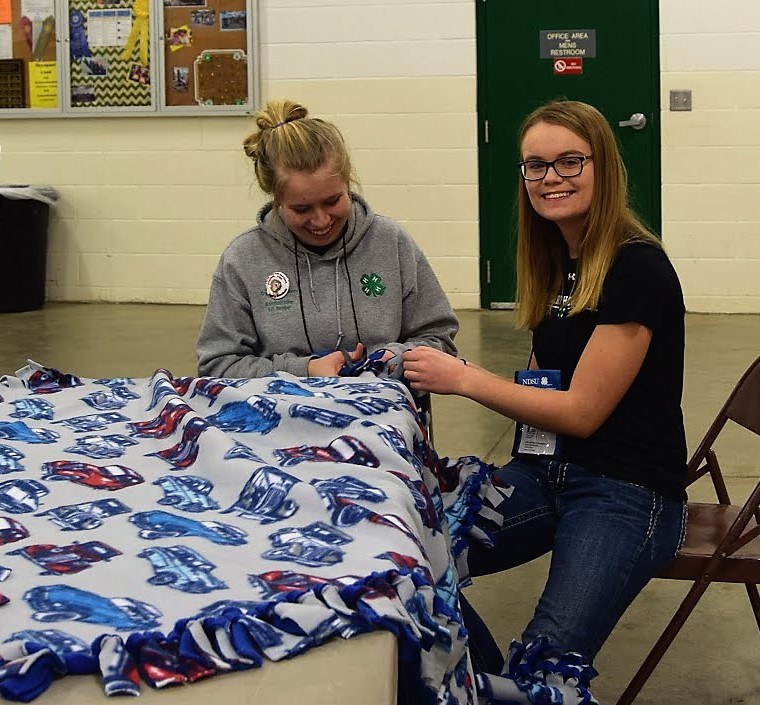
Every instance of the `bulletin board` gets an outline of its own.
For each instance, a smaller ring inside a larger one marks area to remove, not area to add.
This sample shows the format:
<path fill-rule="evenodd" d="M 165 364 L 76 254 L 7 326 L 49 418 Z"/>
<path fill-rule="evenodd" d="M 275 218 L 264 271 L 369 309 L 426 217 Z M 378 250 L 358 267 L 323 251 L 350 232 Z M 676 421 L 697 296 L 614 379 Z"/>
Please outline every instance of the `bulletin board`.
<path fill-rule="evenodd" d="M 29 116 L 50 118 L 91 115 L 248 115 L 259 98 L 258 0 L 0 0 L 0 119 L 24 118 Z"/>
<path fill-rule="evenodd" d="M 249 100 L 248 63 L 252 60 L 247 51 L 251 19 L 248 15 L 246 0 L 163 0 L 165 87 L 165 105 L 170 106 L 184 106 L 245 105 Z"/>
<path fill-rule="evenodd" d="M 56 39 L 55 0 L 0 0 L 0 109 L 58 109 L 58 65 L 56 59 Z"/>
<path fill-rule="evenodd" d="M 150 24 L 148 10 L 152 0 L 69 0 L 69 68 L 71 107 L 86 111 L 107 108 L 125 108 L 150 107 L 152 103 L 150 83 Z"/>

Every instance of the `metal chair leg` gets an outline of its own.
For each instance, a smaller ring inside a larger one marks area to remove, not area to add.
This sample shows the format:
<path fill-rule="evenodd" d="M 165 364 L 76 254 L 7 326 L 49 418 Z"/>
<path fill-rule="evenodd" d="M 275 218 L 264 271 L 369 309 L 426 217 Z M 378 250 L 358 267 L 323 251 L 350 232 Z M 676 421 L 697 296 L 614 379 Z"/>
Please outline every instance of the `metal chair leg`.
<path fill-rule="evenodd" d="M 700 580 L 694 583 L 671 620 L 627 687 L 618 700 L 616 705 L 630 705 L 636 697 L 665 653 L 690 614 L 710 583 L 709 577 L 703 576 Z"/>
<path fill-rule="evenodd" d="M 756 584 L 746 583 L 745 586 L 750 602 L 752 606 L 755 619 L 759 630 L 760 628 L 760 598 Z"/>

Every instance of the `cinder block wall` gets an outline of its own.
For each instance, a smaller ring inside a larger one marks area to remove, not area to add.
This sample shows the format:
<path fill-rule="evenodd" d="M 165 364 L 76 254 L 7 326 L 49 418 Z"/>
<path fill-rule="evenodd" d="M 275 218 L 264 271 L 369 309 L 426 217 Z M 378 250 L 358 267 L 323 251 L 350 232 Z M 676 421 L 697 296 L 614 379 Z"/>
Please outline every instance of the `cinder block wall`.
<path fill-rule="evenodd" d="M 733 0 L 728 3 L 716 3 L 709 0 L 660 0 L 661 29 L 662 139 L 664 241 L 680 275 L 689 311 L 760 313 L 760 171 L 753 166 L 760 157 L 760 55 L 756 49 L 760 40 L 760 3 L 756 0 Z M 692 112 L 669 112 L 670 89 L 692 89 L 693 107 Z"/>
<path fill-rule="evenodd" d="M 473 0 L 260 0 L 262 98 L 291 96 L 341 126 L 352 150 L 365 195 L 377 210 L 404 222 L 424 249 L 456 309 L 479 306 L 478 270 L 475 9 Z M 249 225 L 263 200 L 239 145 L 251 127 L 250 118 L 102 118 L 3 120 L 1 183 L 48 183 L 62 194 L 52 223 L 48 273 L 48 297 L 52 300 L 88 300 L 205 303 L 211 274 L 225 244 Z M 693 311 L 760 312 L 760 178 L 752 167 L 760 149 L 760 58 L 755 49 L 760 38 L 760 2 L 739 0 L 719 6 L 711 0 L 661 0 L 664 240 L 682 278 L 688 307 Z M 688 114 L 667 111 L 670 88 L 691 88 L 695 109 Z"/>
<path fill-rule="evenodd" d="M 363 189 L 375 209 L 404 222 L 427 253 L 454 306 L 462 308 L 478 306 L 477 161 L 475 102 L 475 11 L 471 0 L 440 1 L 294 0 L 260 0 L 262 98 L 288 96 L 303 102 L 315 114 L 335 121 L 342 128 L 352 150 Z M 49 299 L 205 303 L 212 271 L 225 244 L 251 224 L 263 198 L 257 189 L 250 164 L 239 147 L 252 126 L 250 118 L 231 117 L 155 118 L 44 119 L 3 121 L 1 183 L 51 183 L 62 196 L 52 223 L 47 285 Z"/>

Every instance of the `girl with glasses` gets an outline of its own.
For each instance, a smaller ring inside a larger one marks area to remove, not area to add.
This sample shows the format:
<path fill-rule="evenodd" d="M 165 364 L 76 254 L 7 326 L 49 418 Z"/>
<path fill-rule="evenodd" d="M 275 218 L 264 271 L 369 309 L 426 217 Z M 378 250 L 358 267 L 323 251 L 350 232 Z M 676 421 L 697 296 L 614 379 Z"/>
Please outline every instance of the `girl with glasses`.
<path fill-rule="evenodd" d="M 517 422 L 513 460 L 495 472 L 494 485 L 511 488 L 480 524 L 490 535 L 494 545 L 471 544 L 467 563 L 473 576 L 505 570 L 552 551 L 548 579 L 533 616 L 519 641 L 513 641 L 502 678 L 480 677 L 481 687 L 513 694 L 516 702 L 538 702 L 536 693 L 547 692 L 545 678 L 529 674 L 555 670 L 567 704 L 587 697 L 593 659 L 621 616 L 649 579 L 671 561 L 682 540 L 685 501 L 686 447 L 681 407 L 684 342 L 684 302 L 678 278 L 660 243 L 629 208 L 625 168 L 609 124 L 600 112 L 585 103 L 564 100 L 540 107 L 527 117 L 520 132 L 517 325 L 532 330 L 533 349 L 527 370 L 516 374 L 519 384 L 422 346 L 404 354 L 404 371 L 413 389 L 468 397 Z M 476 670 L 499 674 L 503 659 L 485 624 L 463 599 L 463 608 Z"/>

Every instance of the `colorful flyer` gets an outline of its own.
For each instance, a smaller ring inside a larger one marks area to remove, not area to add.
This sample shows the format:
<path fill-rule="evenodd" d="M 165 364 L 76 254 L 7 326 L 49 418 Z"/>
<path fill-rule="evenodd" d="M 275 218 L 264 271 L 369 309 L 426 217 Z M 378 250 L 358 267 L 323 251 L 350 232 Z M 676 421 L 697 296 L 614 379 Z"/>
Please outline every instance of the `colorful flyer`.
<path fill-rule="evenodd" d="M 55 61 L 49 62 L 29 62 L 29 85 L 30 107 L 40 109 L 53 109 L 58 107 L 57 65 Z"/>
<path fill-rule="evenodd" d="M 11 0 L 0 0 L 0 24 L 10 24 L 12 21 L 12 7 Z"/>

